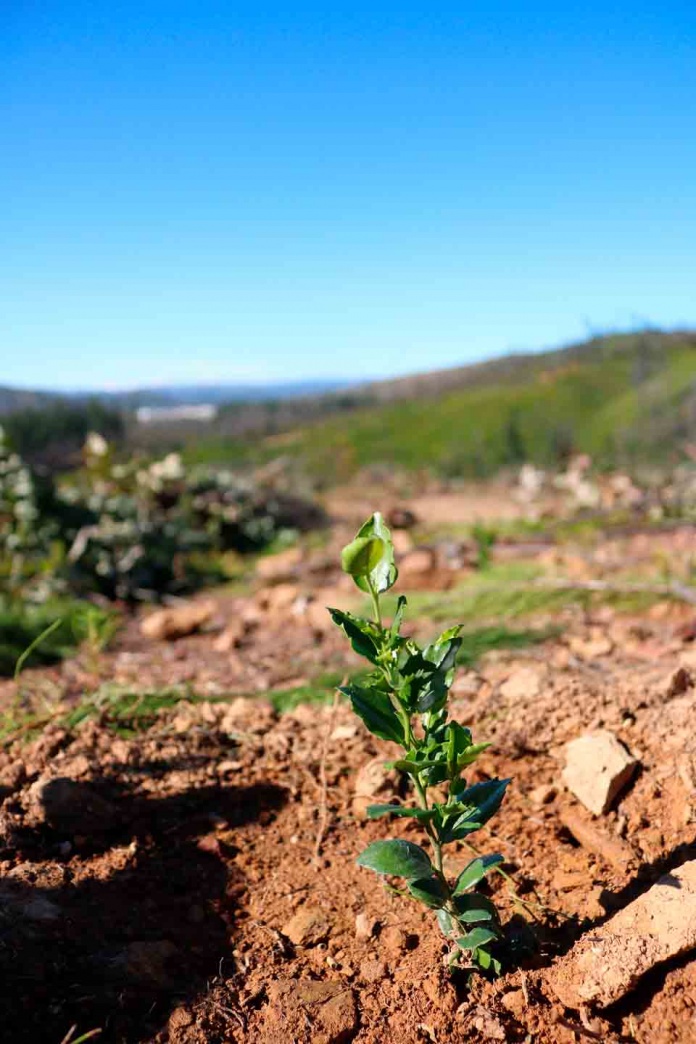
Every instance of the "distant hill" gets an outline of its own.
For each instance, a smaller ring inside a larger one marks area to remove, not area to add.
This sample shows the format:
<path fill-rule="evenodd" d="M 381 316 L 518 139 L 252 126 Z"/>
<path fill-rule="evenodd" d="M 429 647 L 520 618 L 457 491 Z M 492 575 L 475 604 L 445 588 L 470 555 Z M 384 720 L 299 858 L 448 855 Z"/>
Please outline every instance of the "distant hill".
<path fill-rule="evenodd" d="M 354 386 L 319 381 L 258 387 L 245 385 L 176 386 L 100 395 L 100 406 L 127 412 L 126 437 L 130 445 L 158 452 L 166 448 L 182 448 L 190 461 L 231 465 L 260 464 L 281 455 L 295 460 L 321 484 L 342 481 L 369 465 L 430 470 L 446 476 L 486 476 L 529 459 L 543 466 L 556 466 L 575 450 L 591 453 L 599 463 L 637 465 L 683 460 L 685 446 L 696 443 L 696 331 L 642 331 L 594 338 L 551 351 L 509 355 L 477 364 Z M 144 425 L 135 423 L 132 411 L 143 406 L 195 405 L 208 402 L 218 407 L 216 418 L 208 423 L 190 420 Z M 45 408 L 57 397 L 44 393 L 0 388 L 0 415 L 15 410 Z M 82 393 L 69 397 L 70 406 L 88 401 Z M 32 435 L 36 424 L 26 421 Z"/>
<path fill-rule="evenodd" d="M 485 476 L 527 460 L 554 467 L 576 450 L 591 453 L 599 463 L 637 465 L 684 459 L 683 447 L 696 441 L 696 331 L 649 331 L 600 337 L 552 351 L 499 358 L 480 364 L 370 384 L 312 401 L 303 418 L 289 403 L 284 424 L 261 440 L 248 429 L 243 438 L 231 438 L 220 417 L 221 427 L 207 440 L 197 440 L 187 453 L 193 460 L 264 461 L 280 454 L 301 461 L 304 468 L 319 481 L 329 483 L 346 479 L 366 466 L 383 465 L 411 470 L 427 468 L 448 476 Z"/>
<path fill-rule="evenodd" d="M 217 406 L 233 403 L 253 403 L 322 395 L 333 392 L 344 386 L 345 382 L 317 380 L 259 385 L 237 384 L 233 383 L 162 386 L 122 391 L 98 391 L 50 392 L 0 387 L 0 415 L 20 410 L 38 408 L 47 403 L 61 401 L 71 404 L 79 404 L 95 399 L 112 408 L 130 412 L 142 407 L 166 407 L 186 405 L 212 404 Z"/>

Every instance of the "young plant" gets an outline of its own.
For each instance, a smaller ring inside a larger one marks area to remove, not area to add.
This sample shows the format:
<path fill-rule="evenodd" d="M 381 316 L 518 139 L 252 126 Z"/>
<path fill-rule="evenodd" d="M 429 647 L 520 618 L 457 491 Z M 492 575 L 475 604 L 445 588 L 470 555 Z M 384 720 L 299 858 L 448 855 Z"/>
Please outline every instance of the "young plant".
<path fill-rule="evenodd" d="M 474 889 L 490 869 L 503 861 L 501 854 L 474 857 L 453 882 L 443 870 L 443 847 L 466 839 L 489 820 L 499 808 L 509 781 L 497 779 L 467 785 L 462 774 L 490 744 L 475 744 L 468 728 L 448 719 L 447 703 L 460 645 L 459 626 L 451 627 L 425 648 L 399 633 L 407 599 L 400 595 L 391 625 L 383 620 L 380 596 L 394 585 L 398 574 L 389 530 L 377 512 L 360 529 L 355 539 L 342 550 L 342 567 L 371 599 L 374 617 L 371 621 L 346 612 L 330 608 L 332 619 L 345 632 L 354 650 L 372 664 L 372 671 L 357 684 L 347 684 L 340 689 L 372 734 L 402 746 L 404 755 L 391 764 L 412 780 L 417 806 L 384 804 L 368 807 L 369 818 L 388 816 L 416 818 L 429 837 L 431 855 L 412 841 L 397 839 L 372 842 L 360 855 L 357 863 L 380 874 L 405 879 L 408 891 L 402 891 L 435 911 L 441 930 L 450 944 L 449 964 L 473 966 L 498 972 L 501 966 L 489 949 L 500 935 L 499 915 L 491 900 Z"/>

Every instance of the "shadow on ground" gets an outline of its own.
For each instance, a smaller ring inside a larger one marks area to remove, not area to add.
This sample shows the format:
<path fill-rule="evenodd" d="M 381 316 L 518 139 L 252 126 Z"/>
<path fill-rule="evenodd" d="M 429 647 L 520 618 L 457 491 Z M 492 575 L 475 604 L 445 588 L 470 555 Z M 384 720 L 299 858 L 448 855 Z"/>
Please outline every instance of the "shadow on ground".
<path fill-rule="evenodd" d="M 245 881 L 228 863 L 234 855 L 235 827 L 267 816 L 286 802 L 286 791 L 273 785 L 236 788 L 208 786 L 165 797 L 134 796 L 109 784 L 110 795 L 119 808 L 119 826 L 108 832 L 85 858 L 94 860 L 96 851 L 109 852 L 109 859 L 100 858 L 101 876 L 79 877 L 86 860 L 52 863 L 48 884 L 45 874 L 37 880 L 30 863 L 22 864 L 3 884 L 0 893 L 0 974 L 3 986 L 2 1039 L 19 1044 L 59 1044 L 72 1026 L 77 1025 L 75 1036 L 97 1027 L 102 1031 L 97 1040 L 126 1043 L 151 1039 L 165 1023 L 172 1008 L 195 995 L 231 956 L 235 914 Z M 36 846 L 50 845 L 55 851 L 56 836 L 47 837 L 27 838 L 29 858 L 36 855 Z M 223 846 L 213 835 L 213 818 L 226 823 Z"/>

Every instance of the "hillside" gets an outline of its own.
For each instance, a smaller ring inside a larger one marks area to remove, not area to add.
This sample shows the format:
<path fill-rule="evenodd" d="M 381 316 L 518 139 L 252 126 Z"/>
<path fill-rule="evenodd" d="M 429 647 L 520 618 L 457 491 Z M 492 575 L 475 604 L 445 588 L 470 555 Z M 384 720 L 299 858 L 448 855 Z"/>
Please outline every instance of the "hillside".
<path fill-rule="evenodd" d="M 305 424 L 288 422 L 283 431 L 266 438 L 227 439 L 222 433 L 197 443 L 186 454 L 193 460 L 262 461 L 281 454 L 301 460 L 307 471 L 323 483 L 346 479 L 368 465 L 383 464 L 409 469 L 430 468 L 447 476 L 485 476 L 528 459 L 543 465 L 557 463 L 575 450 L 591 453 L 599 462 L 635 464 L 679 460 L 685 443 L 696 440 L 696 332 L 649 332 L 602 337 L 551 352 L 501 358 L 483 364 L 368 385 L 355 394 L 352 406 L 333 413 L 330 397 L 323 399 L 324 416 Z"/>

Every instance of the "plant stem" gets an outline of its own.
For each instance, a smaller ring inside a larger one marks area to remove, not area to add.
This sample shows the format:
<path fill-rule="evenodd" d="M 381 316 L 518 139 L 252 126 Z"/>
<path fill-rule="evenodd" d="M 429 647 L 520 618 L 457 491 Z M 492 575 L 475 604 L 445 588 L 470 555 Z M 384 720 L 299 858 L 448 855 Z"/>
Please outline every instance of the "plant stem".
<path fill-rule="evenodd" d="M 368 577 L 367 581 L 372 601 L 372 604 L 375 617 L 375 621 L 380 628 L 383 628 L 380 604 L 379 603 L 379 596 L 372 583 L 371 579 Z"/>

